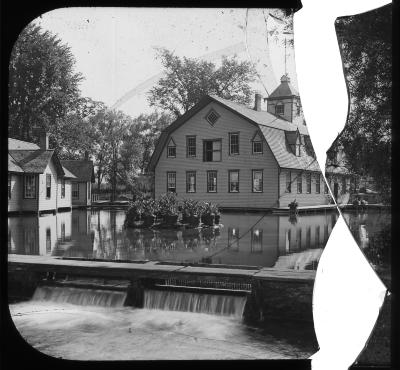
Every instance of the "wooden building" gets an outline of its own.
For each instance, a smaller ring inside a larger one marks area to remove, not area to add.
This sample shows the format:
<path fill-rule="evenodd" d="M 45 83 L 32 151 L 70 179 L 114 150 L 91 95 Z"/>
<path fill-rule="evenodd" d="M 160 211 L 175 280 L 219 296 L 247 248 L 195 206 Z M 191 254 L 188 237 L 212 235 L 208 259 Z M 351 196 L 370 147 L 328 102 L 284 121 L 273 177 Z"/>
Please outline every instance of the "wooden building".
<path fill-rule="evenodd" d="M 226 209 L 266 209 L 287 207 L 290 202 L 296 200 L 300 206 L 324 205 L 329 203 L 328 190 L 316 159 L 302 114 L 298 93 L 293 89 L 287 76 L 282 76 L 280 86 L 266 99 L 267 109 L 263 110 L 262 96 L 256 93 L 254 109 L 214 96 L 205 96 L 193 107 L 164 130 L 161 135 L 151 159 L 148 171 L 154 174 L 154 188 L 155 198 L 166 192 L 175 192 L 179 198 L 189 198 L 214 202 Z"/>
<path fill-rule="evenodd" d="M 93 161 L 89 160 L 88 153 L 85 153 L 85 158 L 82 160 L 61 160 L 62 165 L 72 173 L 76 177 L 72 181 L 72 206 L 81 206 L 85 207 L 91 205 L 92 183 L 96 182 L 95 181 Z"/>
<path fill-rule="evenodd" d="M 8 158 L 8 212 L 29 212 L 40 213 L 49 211 L 54 212 L 60 209 L 71 209 L 71 181 L 75 176 L 62 166 L 54 150 L 49 149 L 48 142 L 48 135 L 43 133 L 40 138 L 40 145 L 19 140 L 13 139 L 9 139 Z"/>

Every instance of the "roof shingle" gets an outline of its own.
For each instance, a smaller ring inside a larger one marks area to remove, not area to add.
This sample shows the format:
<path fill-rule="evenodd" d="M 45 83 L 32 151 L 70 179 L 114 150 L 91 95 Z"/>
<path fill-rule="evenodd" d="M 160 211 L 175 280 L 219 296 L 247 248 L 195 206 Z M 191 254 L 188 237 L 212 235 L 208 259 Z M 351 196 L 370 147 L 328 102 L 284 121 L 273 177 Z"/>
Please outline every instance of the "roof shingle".
<path fill-rule="evenodd" d="M 62 166 L 72 173 L 78 180 L 86 182 L 92 182 L 93 178 L 93 162 L 90 160 L 61 160 L 61 162 Z"/>
<path fill-rule="evenodd" d="M 16 139 L 10 138 L 8 140 L 8 149 L 11 150 L 38 150 L 41 148 L 36 144 L 32 143 Z"/>

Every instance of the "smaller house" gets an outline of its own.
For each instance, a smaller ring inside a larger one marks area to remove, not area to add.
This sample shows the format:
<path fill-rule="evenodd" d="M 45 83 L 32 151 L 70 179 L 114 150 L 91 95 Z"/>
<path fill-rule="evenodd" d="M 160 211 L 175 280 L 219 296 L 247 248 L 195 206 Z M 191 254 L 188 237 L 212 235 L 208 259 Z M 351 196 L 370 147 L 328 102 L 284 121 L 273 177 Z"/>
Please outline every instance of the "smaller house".
<path fill-rule="evenodd" d="M 39 214 L 43 212 L 55 212 L 61 209 L 71 209 L 71 180 L 76 177 L 63 166 L 54 150 L 49 149 L 48 134 L 42 133 L 40 137 L 40 145 L 10 138 L 8 142 L 9 146 L 8 151 L 8 212 L 34 212 Z"/>
<path fill-rule="evenodd" d="M 63 167 L 64 167 L 74 175 L 74 179 L 71 180 L 72 184 L 72 206 L 81 206 L 83 207 L 90 206 L 92 202 L 91 198 L 92 190 L 92 185 L 95 181 L 94 168 L 93 161 L 89 160 L 88 152 L 85 152 L 85 158 L 82 160 L 62 160 L 61 163 Z"/>

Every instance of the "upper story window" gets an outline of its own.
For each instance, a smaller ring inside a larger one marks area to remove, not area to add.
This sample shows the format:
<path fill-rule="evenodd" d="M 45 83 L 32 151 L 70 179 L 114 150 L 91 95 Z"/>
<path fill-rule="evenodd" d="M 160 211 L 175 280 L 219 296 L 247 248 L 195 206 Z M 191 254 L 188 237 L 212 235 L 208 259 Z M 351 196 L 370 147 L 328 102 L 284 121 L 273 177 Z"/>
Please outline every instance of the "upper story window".
<path fill-rule="evenodd" d="M 230 155 L 234 155 L 239 154 L 239 133 L 229 133 L 229 153 Z"/>
<path fill-rule="evenodd" d="M 187 157 L 196 157 L 196 136 L 187 136 L 186 139 Z"/>
<path fill-rule="evenodd" d="M 221 161 L 222 159 L 221 152 L 222 144 L 222 140 L 220 139 L 216 139 L 212 140 L 204 140 L 203 143 L 203 161 L 208 162 L 217 161 Z"/>
<path fill-rule="evenodd" d="M 326 177 L 326 181 L 324 181 L 324 193 L 327 194 L 328 194 L 328 183 L 327 183 L 329 180 L 327 175 Z"/>
<path fill-rule="evenodd" d="M 301 143 L 300 136 L 298 136 L 296 142 L 295 152 L 296 156 L 300 156 L 301 154 L 300 147 L 301 149 Z"/>
<path fill-rule="evenodd" d="M 289 171 L 287 172 L 286 173 L 286 191 L 287 193 L 291 193 L 291 172 Z"/>
<path fill-rule="evenodd" d="M 212 109 L 207 113 L 207 114 L 205 118 L 210 124 L 210 125 L 214 126 L 215 122 L 216 123 L 220 116 L 217 112 Z"/>
<path fill-rule="evenodd" d="M 11 199 L 11 181 L 12 175 L 10 174 L 8 174 L 8 199 Z"/>
<path fill-rule="evenodd" d="M 283 115 L 284 113 L 284 105 L 282 103 L 278 103 L 275 107 L 275 114 L 278 115 Z"/>
<path fill-rule="evenodd" d="M 64 177 L 61 181 L 61 198 L 65 198 L 65 180 Z"/>
<path fill-rule="evenodd" d="M 320 192 L 320 182 L 321 178 L 320 174 L 317 174 L 316 177 L 316 193 L 319 194 Z"/>
<path fill-rule="evenodd" d="M 75 182 L 73 182 L 72 185 L 72 198 L 76 199 L 79 198 L 79 183 Z"/>
<path fill-rule="evenodd" d="M 176 193 L 176 172 L 167 172 L 167 192 L 171 192 Z"/>
<path fill-rule="evenodd" d="M 302 192 L 302 175 L 300 172 L 297 177 L 297 193 L 301 194 Z"/>
<path fill-rule="evenodd" d="M 35 175 L 25 175 L 24 178 L 24 197 L 27 198 L 35 198 L 36 194 L 36 188 L 35 179 Z"/>
<path fill-rule="evenodd" d="M 309 195 L 311 192 L 311 173 L 307 173 L 306 176 L 306 183 L 307 187 L 306 190 Z"/>
<path fill-rule="evenodd" d="M 51 174 L 46 174 L 46 198 L 50 198 L 51 196 Z"/>
<path fill-rule="evenodd" d="M 262 140 L 258 132 L 254 135 L 254 136 L 252 140 L 252 153 L 255 154 L 262 154 L 263 152 L 263 145 Z"/>
<path fill-rule="evenodd" d="M 176 145 L 173 139 L 171 138 L 168 144 L 167 149 L 167 157 L 170 158 L 175 158 L 176 156 Z"/>

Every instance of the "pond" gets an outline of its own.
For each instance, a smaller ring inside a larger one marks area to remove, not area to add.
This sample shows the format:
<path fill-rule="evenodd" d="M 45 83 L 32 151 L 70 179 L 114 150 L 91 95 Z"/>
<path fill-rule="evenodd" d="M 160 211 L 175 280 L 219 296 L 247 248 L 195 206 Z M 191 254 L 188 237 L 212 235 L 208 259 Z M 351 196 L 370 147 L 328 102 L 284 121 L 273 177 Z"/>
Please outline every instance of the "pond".
<path fill-rule="evenodd" d="M 140 309 L 117 304 L 109 307 L 73 303 L 69 298 L 71 288 L 62 290 L 62 299 L 39 300 L 44 288 L 37 287 L 32 300 L 10 304 L 10 309 L 15 325 L 27 342 L 40 351 L 52 356 L 78 360 L 89 360 L 222 359 L 262 359 L 309 358 L 318 348 L 311 322 L 280 320 L 268 317 L 264 324 L 250 324 L 237 317 L 216 315 L 200 312 L 185 312 L 159 309 L 151 300 Z M 127 229 L 123 227 L 125 216 L 125 210 L 75 210 L 41 217 L 25 216 L 8 217 L 8 253 L 18 254 L 106 260 L 159 261 L 216 264 L 267 267 L 279 270 L 316 270 L 320 256 L 338 217 L 337 211 L 299 216 L 296 222 L 290 221 L 288 215 L 278 215 L 259 213 L 222 213 L 220 229 L 167 230 L 151 230 Z M 359 214 L 352 212 L 343 214 L 353 233 L 370 239 L 391 219 L 382 214 Z M 291 301 L 293 291 L 282 286 L 269 287 L 267 302 L 273 302 L 273 291 L 287 300 L 286 305 L 293 305 L 296 312 L 301 308 Z M 78 294 L 84 303 L 94 297 L 104 298 L 104 293 L 93 290 Z M 300 290 L 293 295 L 309 299 Z M 53 288 L 51 297 L 60 296 Z M 280 304 L 274 309 L 282 311 Z M 181 295 L 181 302 L 187 298 Z M 213 296 L 214 302 L 220 298 Z"/>
<path fill-rule="evenodd" d="M 157 230 L 124 228 L 125 210 L 75 210 L 68 212 L 46 215 L 39 217 L 30 216 L 8 217 L 8 251 L 13 254 L 44 255 L 71 258 L 135 261 L 168 261 L 176 263 L 200 263 L 266 267 L 280 269 L 315 270 L 320 256 L 337 218 L 337 212 L 302 215 L 298 217 L 297 222 L 291 222 L 288 215 L 278 215 L 259 213 L 224 213 L 221 217 L 221 228 L 212 228 L 177 230 Z"/>

